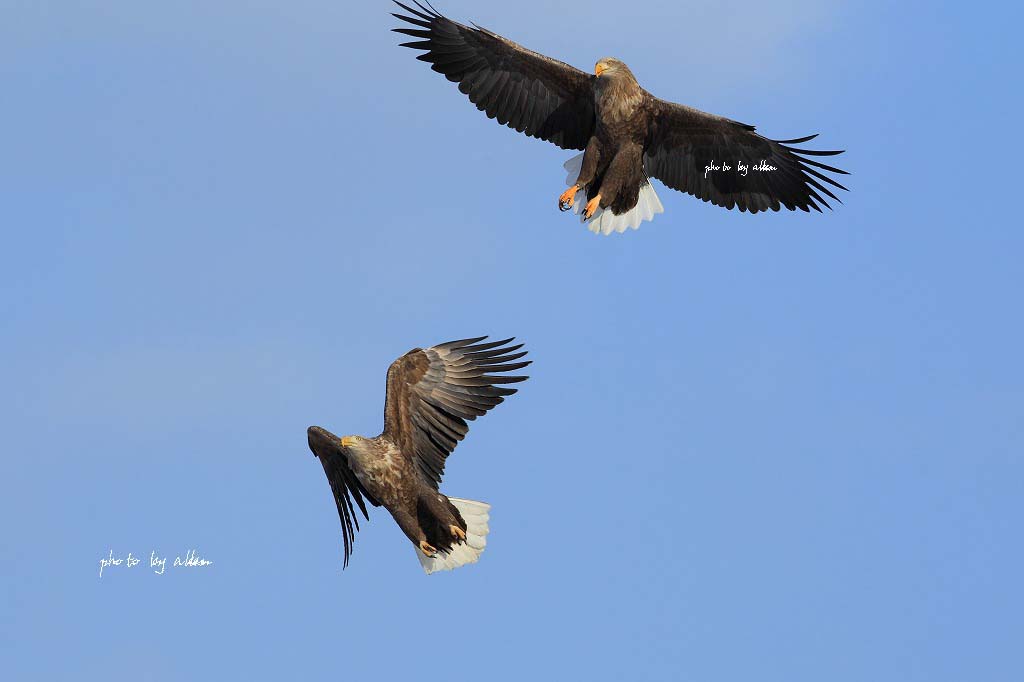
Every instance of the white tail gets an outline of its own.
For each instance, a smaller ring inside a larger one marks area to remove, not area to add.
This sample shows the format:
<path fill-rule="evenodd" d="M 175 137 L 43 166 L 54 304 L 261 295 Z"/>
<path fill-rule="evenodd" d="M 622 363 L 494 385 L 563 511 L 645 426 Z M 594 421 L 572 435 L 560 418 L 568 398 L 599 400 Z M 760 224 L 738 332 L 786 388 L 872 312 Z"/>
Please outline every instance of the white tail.
<path fill-rule="evenodd" d="M 592 232 L 607 235 L 613 232 L 623 233 L 627 228 L 637 229 L 644 220 L 652 220 L 656 214 L 663 213 L 664 209 L 651 183 L 648 179 L 640 188 L 638 201 L 635 207 L 620 215 L 613 214 L 611 210 L 599 208 L 589 221 L 588 228 Z M 580 154 L 565 162 L 564 167 L 568 173 L 566 183 L 571 186 L 576 183 L 581 169 L 584 155 Z M 582 200 L 576 198 L 573 208 L 574 214 L 580 214 L 589 199 L 584 189 Z"/>
<path fill-rule="evenodd" d="M 427 574 L 442 570 L 450 570 L 463 565 L 476 562 L 486 546 L 486 537 L 489 531 L 488 523 L 490 505 L 482 502 L 449 497 L 449 501 L 457 508 L 467 525 L 467 536 L 465 540 L 456 544 L 447 552 L 438 551 L 433 557 L 427 557 L 417 546 L 415 550 L 421 564 Z"/>

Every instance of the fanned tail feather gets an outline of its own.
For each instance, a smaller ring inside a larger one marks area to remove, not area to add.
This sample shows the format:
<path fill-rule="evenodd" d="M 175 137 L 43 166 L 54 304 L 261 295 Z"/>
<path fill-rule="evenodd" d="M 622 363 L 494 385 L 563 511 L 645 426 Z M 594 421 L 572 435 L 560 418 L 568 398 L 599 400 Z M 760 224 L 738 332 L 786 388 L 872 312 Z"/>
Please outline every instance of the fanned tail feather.
<path fill-rule="evenodd" d="M 456 507 L 467 525 L 465 540 L 452 546 L 451 550 L 446 552 L 439 551 L 432 557 L 427 556 L 418 548 L 414 549 L 425 572 L 430 574 L 436 571 L 451 570 L 463 565 L 476 562 L 484 550 L 489 529 L 488 525 L 490 505 L 482 502 L 449 497 L 449 501 Z"/>
<path fill-rule="evenodd" d="M 614 232 L 621 233 L 628 229 L 638 229 L 642 222 L 653 220 L 654 216 L 664 212 L 664 208 L 651 183 L 648 179 L 641 187 L 636 206 L 621 215 L 616 215 L 610 210 L 599 207 L 589 221 L 588 228 L 591 232 L 608 235 Z M 579 154 L 565 162 L 564 167 L 568 173 L 566 181 L 567 186 L 575 184 L 581 170 L 584 154 Z M 589 198 L 585 189 L 579 193 L 583 198 L 576 197 L 572 211 L 579 216 L 583 223 L 582 212 Z"/>

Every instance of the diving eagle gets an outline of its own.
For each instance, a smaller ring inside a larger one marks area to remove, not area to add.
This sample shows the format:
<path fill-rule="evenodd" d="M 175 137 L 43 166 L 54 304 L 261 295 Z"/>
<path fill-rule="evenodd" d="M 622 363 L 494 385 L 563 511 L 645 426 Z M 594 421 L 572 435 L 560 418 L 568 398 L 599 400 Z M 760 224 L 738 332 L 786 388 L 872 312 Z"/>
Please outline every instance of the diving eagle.
<path fill-rule="evenodd" d="M 342 525 L 344 567 L 348 565 L 358 523 L 352 499 L 365 518 L 369 519 L 364 499 L 374 506 L 384 506 L 416 548 L 416 553 L 426 573 L 452 569 L 477 560 L 485 548 L 490 505 L 444 495 L 438 490 L 447 457 L 468 432 L 467 420 L 474 420 L 517 391 L 500 385 L 521 382 L 529 377 L 498 374 L 529 366 L 530 361 L 517 361 L 528 353 L 518 351 L 524 344 L 508 345 L 513 339 L 482 343 L 487 336 L 444 343 L 425 349 L 415 348 L 393 362 L 387 371 L 384 432 L 373 439 L 356 436 L 339 437 L 318 426 L 308 427 L 308 446 L 321 462 L 333 492 Z"/>
<path fill-rule="evenodd" d="M 565 149 L 585 151 L 566 163 L 568 189 L 558 199 L 559 209 L 579 212 L 591 231 L 607 234 L 633 228 L 664 210 L 648 179 L 653 176 L 669 187 L 725 208 L 755 213 L 768 210 L 832 208 L 822 195 L 840 201 L 826 185 L 845 190 L 841 184 L 819 171 L 847 175 L 843 170 L 806 158 L 836 155 L 843 152 L 794 148 L 817 135 L 778 141 L 770 140 L 754 132 L 756 127 L 656 98 L 641 87 L 628 67 L 616 58 L 598 60 L 593 75 L 525 48 L 482 27 L 459 24 L 415 0 L 417 9 L 396 1 L 411 16 L 392 14 L 414 26 L 392 29 L 417 40 L 400 44 L 424 52 L 416 57 L 455 83 L 479 109 L 502 124 Z M 581 190 L 585 200 L 575 200 Z"/>

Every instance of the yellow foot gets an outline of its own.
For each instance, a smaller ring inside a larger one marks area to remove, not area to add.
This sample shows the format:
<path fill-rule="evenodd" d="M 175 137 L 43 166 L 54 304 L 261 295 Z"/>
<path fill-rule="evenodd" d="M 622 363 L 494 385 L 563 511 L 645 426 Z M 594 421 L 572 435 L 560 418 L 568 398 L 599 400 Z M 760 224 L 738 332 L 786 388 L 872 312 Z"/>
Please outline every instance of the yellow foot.
<path fill-rule="evenodd" d="M 450 531 L 452 534 L 452 536 L 457 538 L 460 540 L 466 540 L 466 533 L 459 527 L 455 525 L 450 525 Z"/>
<path fill-rule="evenodd" d="M 599 207 L 601 197 L 600 193 L 598 195 L 591 199 L 586 205 L 583 215 L 584 220 L 589 220 L 597 210 Z"/>
<path fill-rule="evenodd" d="M 574 204 L 574 198 L 579 189 L 578 185 L 574 185 L 561 194 L 559 198 L 559 209 L 562 211 L 570 210 Z"/>
<path fill-rule="evenodd" d="M 424 540 L 419 542 L 419 548 L 426 556 L 430 557 L 434 556 L 437 552 L 436 548 L 435 548 Z"/>

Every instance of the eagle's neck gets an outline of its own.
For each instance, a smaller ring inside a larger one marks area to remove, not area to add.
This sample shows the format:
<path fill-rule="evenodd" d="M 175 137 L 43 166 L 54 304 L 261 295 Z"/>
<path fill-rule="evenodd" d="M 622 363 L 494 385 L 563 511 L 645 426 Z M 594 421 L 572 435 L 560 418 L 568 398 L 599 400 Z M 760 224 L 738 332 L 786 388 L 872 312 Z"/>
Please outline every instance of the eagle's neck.
<path fill-rule="evenodd" d="M 635 115 L 641 104 L 643 91 L 631 74 L 618 74 L 614 77 L 598 77 L 595 82 L 595 102 L 600 120 L 608 122 L 622 121 L 630 119 Z"/>

